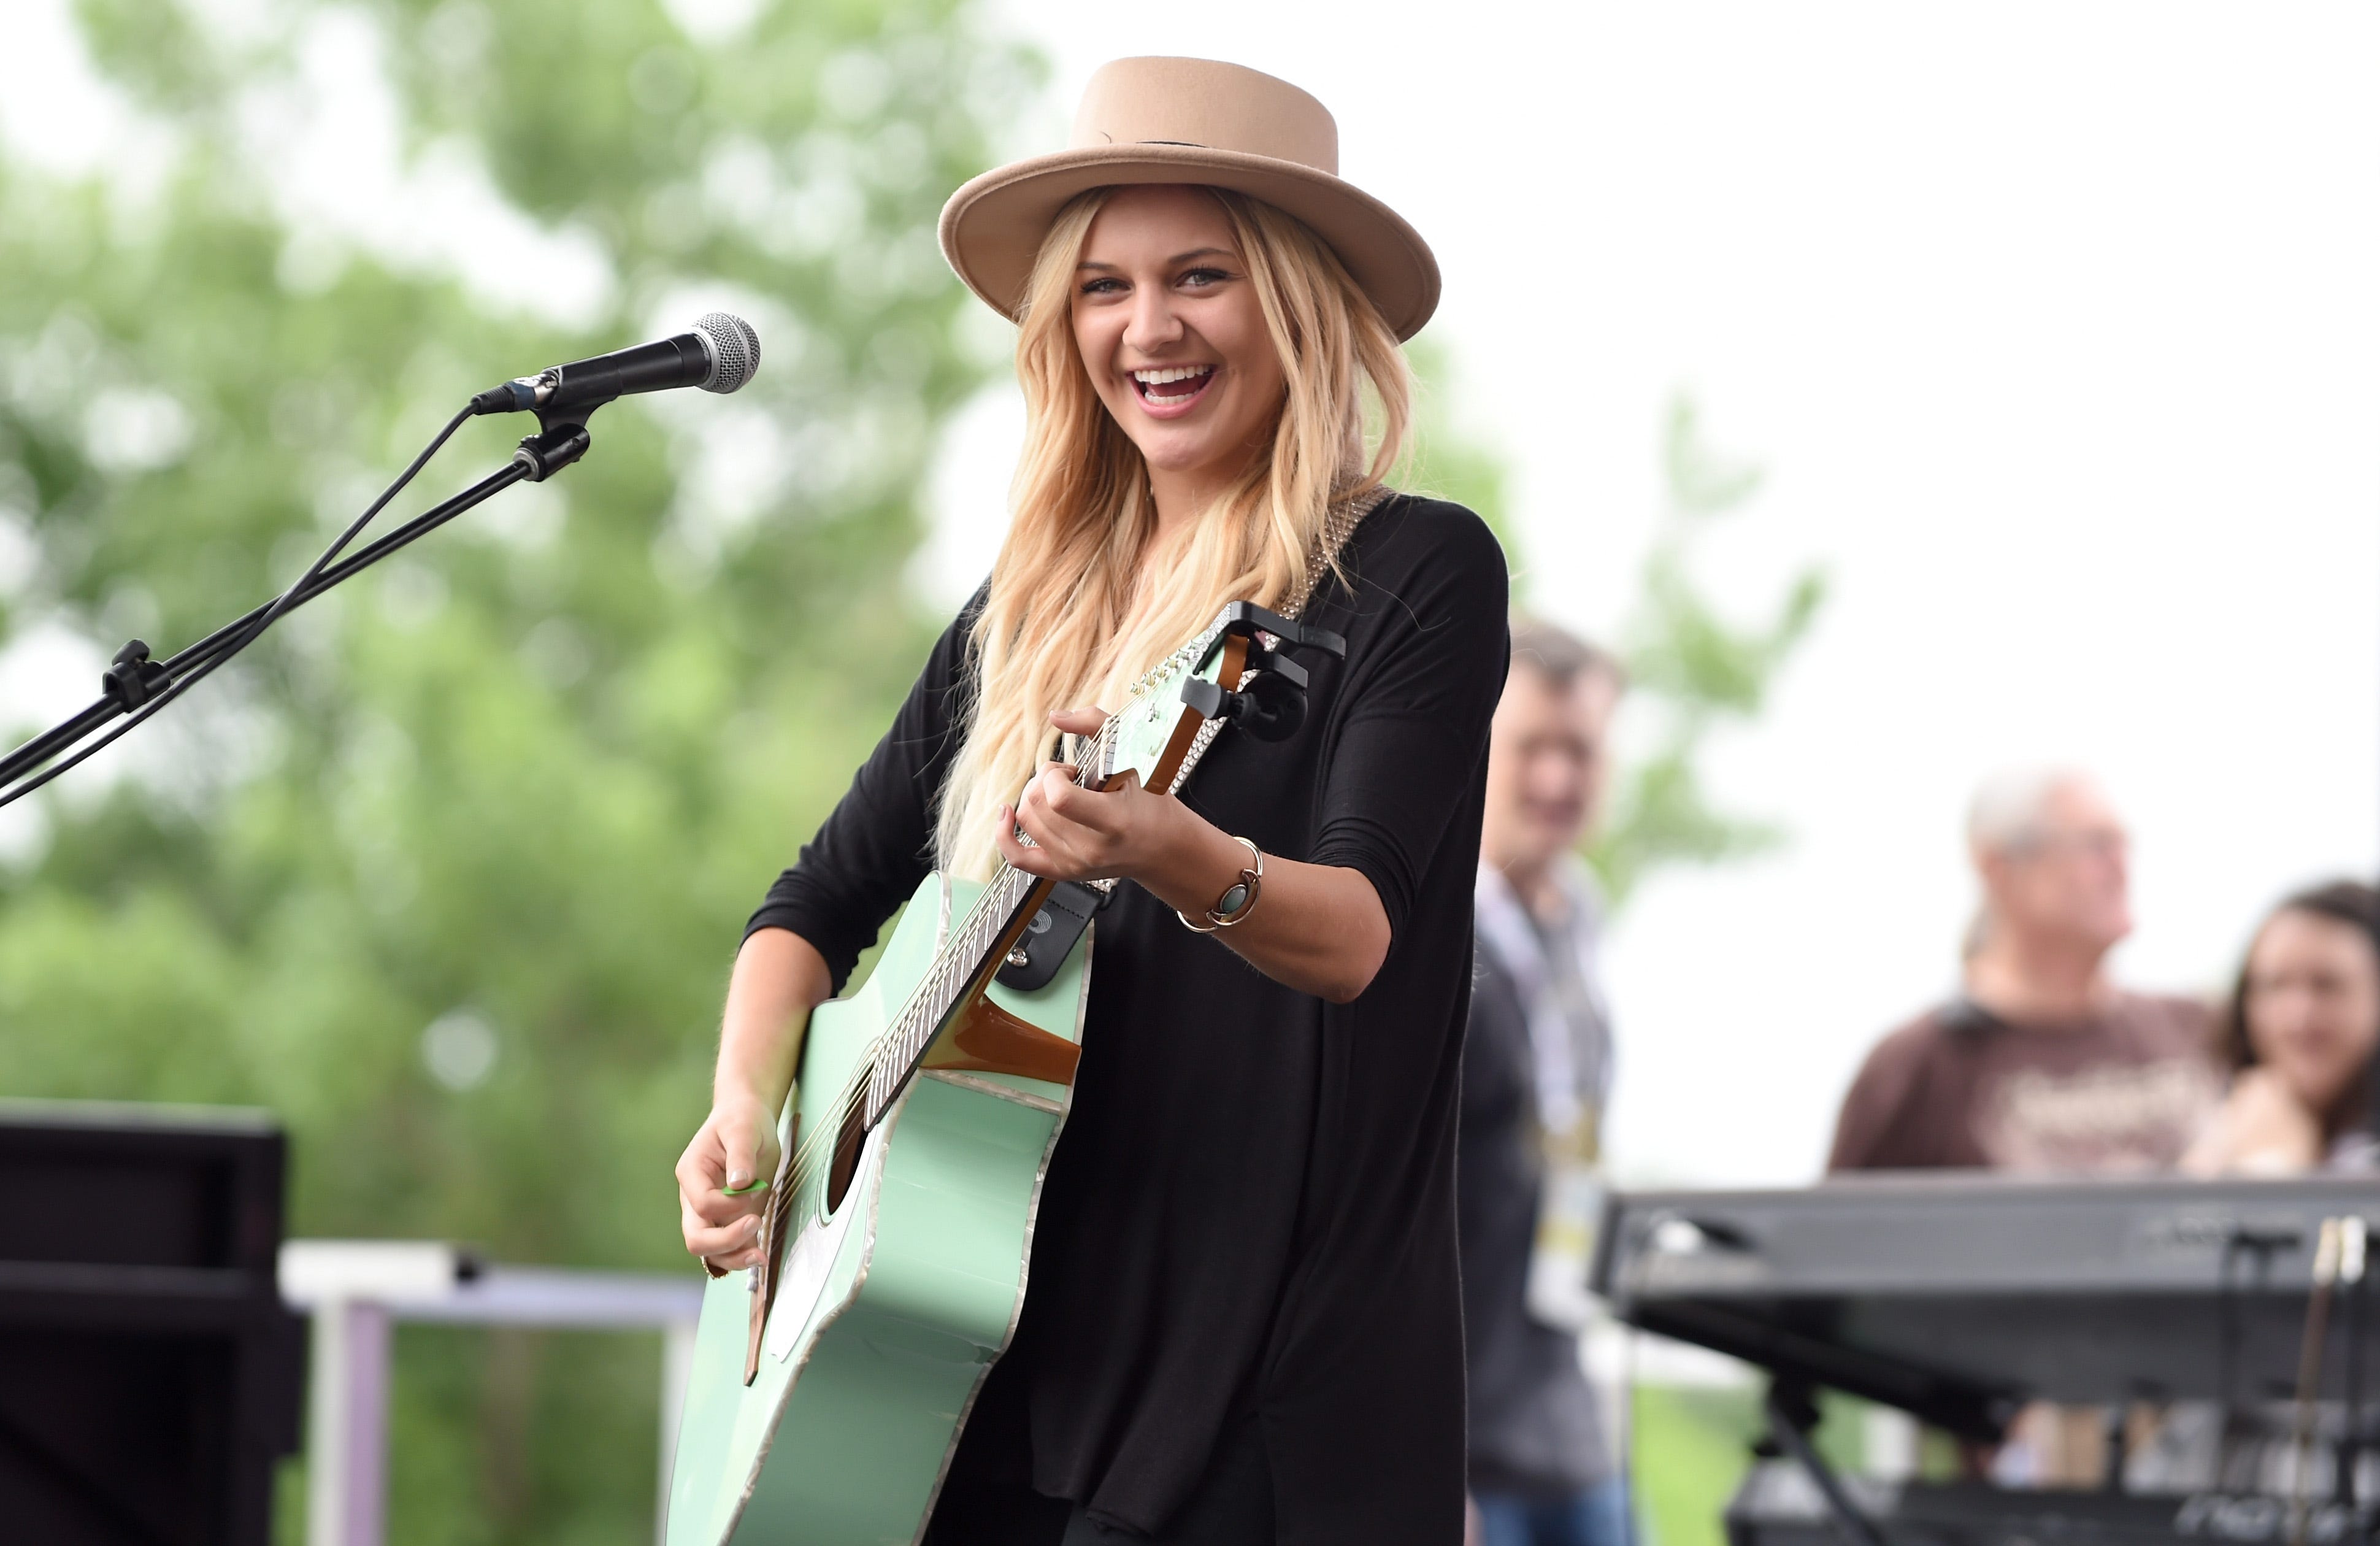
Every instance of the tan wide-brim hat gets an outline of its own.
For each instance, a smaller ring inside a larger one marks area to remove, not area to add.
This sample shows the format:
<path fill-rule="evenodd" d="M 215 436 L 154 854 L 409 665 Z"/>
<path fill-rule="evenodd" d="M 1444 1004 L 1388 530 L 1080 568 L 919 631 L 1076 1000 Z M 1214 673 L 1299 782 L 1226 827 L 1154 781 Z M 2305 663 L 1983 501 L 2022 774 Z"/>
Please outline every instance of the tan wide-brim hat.
<path fill-rule="evenodd" d="M 1014 321 L 1020 315 L 1035 258 L 1061 207 L 1094 188 L 1150 183 L 1203 185 L 1231 189 L 1265 201 L 1300 219 L 1326 241 L 1402 340 L 1415 335 L 1434 312 L 1441 286 L 1436 261 L 1419 234 L 1390 207 L 1339 177 L 1336 121 L 1319 101 L 1293 85 L 1246 67 L 1197 58 L 1141 57 L 1118 60 L 1102 67 L 1087 83 L 1066 150 L 1030 158 L 985 173 L 964 185 L 947 202 L 939 224 L 942 251 L 958 275 L 979 298 Z"/>

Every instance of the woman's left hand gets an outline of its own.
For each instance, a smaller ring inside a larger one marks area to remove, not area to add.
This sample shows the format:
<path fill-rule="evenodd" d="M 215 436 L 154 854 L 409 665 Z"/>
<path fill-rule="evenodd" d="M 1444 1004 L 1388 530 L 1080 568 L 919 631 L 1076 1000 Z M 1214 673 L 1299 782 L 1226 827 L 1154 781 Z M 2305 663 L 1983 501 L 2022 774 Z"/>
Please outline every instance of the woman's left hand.
<path fill-rule="evenodd" d="M 1208 911 L 1241 877 L 1250 857 L 1243 844 L 1170 796 L 1135 785 L 1111 792 L 1088 790 L 1075 784 L 1073 768 L 1052 762 L 1032 779 L 1014 807 L 1002 808 L 998 824 L 998 851 L 1015 870 L 1056 880 L 1130 879 L 1187 920 Z M 1279 983 L 1342 1004 L 1361 993 L 1379 969 L 1391 942 L 1388 919 L 1371 882 L 1354 869 L 1299 862 L 1275 856 L 1266 864 L 1261 891 L 1245 921 L 1212 937 Z M 1052 714 L 1056 727 L 1077 736 L 1095 733 L 1106 717 L 1095 709 Z M 1016 839 L 1017 826 L 1032 837 L 1030 846 Z"/>
<path fill-rule="evenodd" d="M 1015 805 L 1002 810 L 996 834 L 1001 853 L 1013 867 L 1031 874 L 1067 882 L 1121 877 L 1145 881 L 1165 871 L 1203 821 L 1174 799 L 1135 785 L 1110 793 L 1088 789 L 1075 783 L 1075 770 L 1064 763 L 1048 763 L 1026 785 Z M 1107 717 L 1095 708 L 1052 713 L 1051 724 L 1072 736 L 1094 735 Z M 1019 841 L 1014 833 L 1018 826 L 1032 837 L 1031 846 Z"/>

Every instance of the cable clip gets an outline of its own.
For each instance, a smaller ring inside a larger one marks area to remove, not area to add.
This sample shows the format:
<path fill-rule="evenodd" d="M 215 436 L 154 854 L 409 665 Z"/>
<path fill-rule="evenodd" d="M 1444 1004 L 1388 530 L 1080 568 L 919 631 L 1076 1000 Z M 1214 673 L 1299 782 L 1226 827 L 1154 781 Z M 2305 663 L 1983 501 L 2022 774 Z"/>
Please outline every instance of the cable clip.
<path fill-rule="evenodd" d="M 118 650 L 102 678 L 102 691 L 128 713 L 143 706 L 170 678 L 164 665 L 151 659 L 150 647 L 142 640 L 135 638 Z"/>

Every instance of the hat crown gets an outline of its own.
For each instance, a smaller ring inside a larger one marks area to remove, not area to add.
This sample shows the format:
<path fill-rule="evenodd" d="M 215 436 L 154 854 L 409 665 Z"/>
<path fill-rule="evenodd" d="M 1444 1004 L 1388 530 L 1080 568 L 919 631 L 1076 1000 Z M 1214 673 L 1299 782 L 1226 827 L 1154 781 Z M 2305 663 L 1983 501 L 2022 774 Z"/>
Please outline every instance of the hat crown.
<path fill-rule="evenodd" d="M 1115 60 L 1102 67 L 1088 81 L 1072 129 L 1070 149 L 1137 144 L 1186 145 L 1263 156 L 1299 164 L 1335 177 L 1339 166 L 1336 121 L 1318 99 L 1287 81 L 1237 65 L 1194 58 L 1142 57 Z"/>
<path fill-rule="evenodd" d="M 1434 311 L 1441 286 L 1437 264 L 1422 237 L 1390 207 L 1338 177 L 1338 128 L 1327 108 L 1307 91 L 1261 72 L 1217 61 L 1172 57 L 1140 57 L 1112 61 L 1095 73 L 1086 87 L 1067 149 L 1027 158 L 980 174 L 953 194 L 939 225 L 942 249 L 955 272 L 978 295 L 1010 320 L 1022 320 L 1036 262 L 1054 222 L 1071 201 L 1098 189 L 1137 185 L 1196 186 L 1234 191 L 1297 219 L 1330 248 L 1401 340 L 1415 335 Z"/>

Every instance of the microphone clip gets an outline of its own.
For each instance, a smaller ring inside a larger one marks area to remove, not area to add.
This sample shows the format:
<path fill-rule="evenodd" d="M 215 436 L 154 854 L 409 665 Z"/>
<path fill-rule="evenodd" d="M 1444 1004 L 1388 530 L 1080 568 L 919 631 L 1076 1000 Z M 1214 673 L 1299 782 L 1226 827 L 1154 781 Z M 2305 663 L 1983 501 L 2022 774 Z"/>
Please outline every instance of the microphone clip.
<path fill-rule="evenodd" d="M 592 443 L 584 422 L 585 411 L 559 414 L 539 432 L 522 439 L 512 461 L 525 469 L 527 481 L 542 481 L 583 456 Z M 545 424 L 545 416 L 540 413 L 540 422 Z"/>
<path fill-rule="evenodd" d="M 542 481 L 582 457 L 592 444 L 586 422 L 596 410 L 617 399 L 613 395 L 589 400 L 581 398 L 559 407 L 552 405 L 560 381 L 559 371 L 550 369 L 535 377 L 517 378 L 476 396 L 471 403 L 481 413 L 533 411 L 540 426 L 540 432 L 522 438 L 512 460 L 525 470 L 525 481 Z"/>
<path fill-rule="evenodd" d="M 540 432 L 523 438 L 512 460 L 525 469 L 525 481 L 540 482 L 583 456 L 592 444 L 585 424 L 595 410 L 617 399 L 615 395 L 591 399 L 579 397 L 562 407 L 552 406 L 561 382 L 558 370 L 550 369 L 537 376 L 517 378 L 474 396 L 469 402 L 476 415 L 533 411 L 540 424 Z"/>

